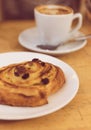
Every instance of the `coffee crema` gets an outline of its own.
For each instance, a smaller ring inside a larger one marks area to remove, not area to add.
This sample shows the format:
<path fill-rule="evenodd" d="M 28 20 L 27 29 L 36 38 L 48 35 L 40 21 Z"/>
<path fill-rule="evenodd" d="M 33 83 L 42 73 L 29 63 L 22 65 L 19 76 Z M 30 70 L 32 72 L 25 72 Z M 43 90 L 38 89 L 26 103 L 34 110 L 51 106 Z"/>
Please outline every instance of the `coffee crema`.
<path fill-rule="evenodd" d="M 58 15 L 62 14 L 60 15 L 64 14 L 68 14 L 74 11 L 69 7 L 65 6 L 63 6 L 57 5 L 59 6 L 54 5 L 50 5 L 42 6 L 44 5 L 40 6 L 39 6 L 36 8 L 38 12 L 43 13 L 41 14 L 54 15 Z"/>

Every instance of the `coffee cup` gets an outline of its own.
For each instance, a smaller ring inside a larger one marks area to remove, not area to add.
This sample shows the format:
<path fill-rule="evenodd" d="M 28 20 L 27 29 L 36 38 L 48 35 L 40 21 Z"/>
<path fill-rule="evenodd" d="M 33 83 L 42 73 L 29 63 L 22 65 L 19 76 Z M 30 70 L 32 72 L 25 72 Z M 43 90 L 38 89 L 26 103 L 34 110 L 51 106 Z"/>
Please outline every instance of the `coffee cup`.
<path fill-rule="evenodd" d="M 35 7 L 34 11 L 36 24 L 39 36 L 40 42 L 45 45 L 56 45 L 62 42 L 66 41 L 80 29 L 82 25 L 82 17 L 81 13 L 74 13 L 74 10 L 71 8 L 67 6 L 59 5 L 41 5 L 36 7 Z M 72 24 L 75 19 L 78 19 L 77 24 L 73 27 L 75 28 L 72 28 Z"/>

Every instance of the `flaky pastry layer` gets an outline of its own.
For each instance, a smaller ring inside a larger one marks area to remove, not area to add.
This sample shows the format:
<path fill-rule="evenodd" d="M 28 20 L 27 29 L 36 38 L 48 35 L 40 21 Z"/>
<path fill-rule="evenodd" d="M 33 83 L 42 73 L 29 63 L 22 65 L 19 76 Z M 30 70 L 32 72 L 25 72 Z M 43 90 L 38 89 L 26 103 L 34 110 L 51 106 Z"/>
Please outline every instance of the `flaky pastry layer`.
<path fill-rule="evenodd" d="M 52 64 L 45 62 L 42 61 L 38 59 L 34 59 L 31 61 L 27 61 L 20 63 L 13 64 L 0 68 L 0 104 L 3 104 L 15 106 L 32 106 L 30 107 L 40 106 L 48 103 L 48 96 L 56 92 L 62 87 L 65 82 L 65 77 L 63 72 L 62 69 Z"/>

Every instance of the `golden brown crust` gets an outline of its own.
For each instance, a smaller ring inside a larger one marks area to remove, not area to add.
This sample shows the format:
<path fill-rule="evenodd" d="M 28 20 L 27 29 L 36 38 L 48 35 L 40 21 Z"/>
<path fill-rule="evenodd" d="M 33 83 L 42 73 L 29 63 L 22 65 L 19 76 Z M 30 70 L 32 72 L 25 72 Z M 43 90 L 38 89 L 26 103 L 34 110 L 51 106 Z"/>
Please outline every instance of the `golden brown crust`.
<path fill-rule="evenodd" d="M 3 104 L 11 105 L 16 106 L 38 106 L 49 103 L 48 102 L 47 99 L 48 96 L 57 91 L 62 87 L 65 81 L 64 73 L 63 72 L 60 68 L 49 63 L 45 63 L 37 59 L 33 59 L 32 61 L 27 61 L 22 63 L 12 64 L 7 66 L 0 69 L 0 103 Z"/>

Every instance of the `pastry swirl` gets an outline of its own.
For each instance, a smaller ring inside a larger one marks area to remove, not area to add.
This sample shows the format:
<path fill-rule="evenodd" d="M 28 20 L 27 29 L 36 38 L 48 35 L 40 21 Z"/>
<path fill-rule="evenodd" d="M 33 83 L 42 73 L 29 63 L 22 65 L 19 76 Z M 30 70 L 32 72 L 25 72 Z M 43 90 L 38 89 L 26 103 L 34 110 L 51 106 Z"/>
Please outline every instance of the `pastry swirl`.
<path fill-rule="evenodd" d="M 50 63 L 44 62 L 38 59 L 34 59 L 31 61 L 27 61 L 20 63 L 13 64 L 0 68 L 0 104 L 5 104 L 15 106 L 32 106 L 32 107 L 36 106 L 40 106 L 48 103 L 47 97 L 52 94 L 59 90 L 63 85 L 65 82 L 65 77 L 63 72 L 62 69 Z"/>

